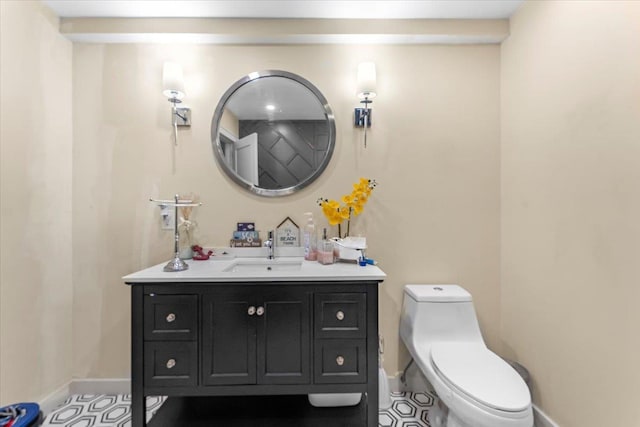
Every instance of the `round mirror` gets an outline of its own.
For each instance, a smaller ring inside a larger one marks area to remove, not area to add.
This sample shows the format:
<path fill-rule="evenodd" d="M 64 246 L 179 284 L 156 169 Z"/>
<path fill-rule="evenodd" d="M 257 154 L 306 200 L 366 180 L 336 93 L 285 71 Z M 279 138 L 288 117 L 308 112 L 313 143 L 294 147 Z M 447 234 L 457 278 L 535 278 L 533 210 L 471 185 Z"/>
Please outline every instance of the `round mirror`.
<path fill-rule="evenodd" d="M 333 114 L 326 100 L 319 90 L 307 80 L 295 74 L 283 71 L 269 70 L 249 74 L 232 85 L 225 93 L 218 104 L 212 121 L 211 134 L 213 149 L 218 164 L 234 181 L 252 192 L 262 196 L 282 196 L 291 194 L 313 182 L 326 167 L 332 155 L 335 143 L 335 124 Z"/>

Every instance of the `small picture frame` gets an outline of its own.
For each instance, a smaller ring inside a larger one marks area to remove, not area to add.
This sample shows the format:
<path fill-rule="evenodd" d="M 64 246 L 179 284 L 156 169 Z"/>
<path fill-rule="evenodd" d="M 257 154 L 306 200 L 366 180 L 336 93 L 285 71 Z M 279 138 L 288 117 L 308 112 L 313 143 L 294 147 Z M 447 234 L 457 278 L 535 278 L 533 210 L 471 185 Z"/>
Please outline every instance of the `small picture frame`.
<path fill-rule="evenodd" d="M 300 246 L 300 233 L 299 228 L 295 222 L 289 217 L 287 217 L 276 227 L 276 247 L 296 247 Z"/>

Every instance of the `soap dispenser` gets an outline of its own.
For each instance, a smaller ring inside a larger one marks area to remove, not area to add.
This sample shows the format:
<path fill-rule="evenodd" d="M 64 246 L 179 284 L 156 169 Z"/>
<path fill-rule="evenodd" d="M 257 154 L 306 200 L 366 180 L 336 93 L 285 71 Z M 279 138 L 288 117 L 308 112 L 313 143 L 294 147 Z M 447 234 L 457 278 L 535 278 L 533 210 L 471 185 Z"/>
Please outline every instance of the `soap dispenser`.
<path fill-rule="evenodd" d="M 310 212 L 304 213 L 307 217 L 307 221 L 304 227 L 303 232 L 304 258 L 307 260 L 313 261 L 317 260 L 317 238 L 315 226 L 313 219 L 313 214 Z"/>

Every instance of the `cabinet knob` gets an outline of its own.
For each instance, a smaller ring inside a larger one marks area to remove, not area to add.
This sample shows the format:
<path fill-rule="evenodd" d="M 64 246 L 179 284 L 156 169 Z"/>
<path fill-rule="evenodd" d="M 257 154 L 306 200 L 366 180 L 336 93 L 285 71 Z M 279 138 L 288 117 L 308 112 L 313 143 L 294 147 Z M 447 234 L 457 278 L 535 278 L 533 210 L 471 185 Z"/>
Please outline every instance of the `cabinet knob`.
<path fill-rule="evenodd" d="M 256 312 L 256 307 L 254 306 L 250 306 L 247 311 L 249 316 L 253 316 Z"/>
<path fill-rule="evenodd" d="M 343 356 L 339 356 L 336 358 L 336 362 L 338 366 L 343 366 L 345 361 L 345 360 Z"/>
<path fill-rule="evenodd" d="M 337 320 L 342 321 L 345 317 L 345 315 L 343 311 L 338 311 L 336 314 L 336 316 Z"/>
<path fill-rule="evenodd" d="M 176 315 L 173 313 L 171 313 L 166 316 L 166 321 L 169 323 L 171 323 L 175 321 L 176 319 Z"/>
<path fill-rule="evenodd" d="M 171 368 L 175 367 L 176 363 L 175 359 L 169 359 L 166 364 L 166 367 L 169 369 L 173 369 Z"/>
<path fill-rule="evenodd" d="M 256 313 L 258 316 L 262 316 L 265 312 L 265 311 L 264 307 L 260 306 L 257 309 Z"/>

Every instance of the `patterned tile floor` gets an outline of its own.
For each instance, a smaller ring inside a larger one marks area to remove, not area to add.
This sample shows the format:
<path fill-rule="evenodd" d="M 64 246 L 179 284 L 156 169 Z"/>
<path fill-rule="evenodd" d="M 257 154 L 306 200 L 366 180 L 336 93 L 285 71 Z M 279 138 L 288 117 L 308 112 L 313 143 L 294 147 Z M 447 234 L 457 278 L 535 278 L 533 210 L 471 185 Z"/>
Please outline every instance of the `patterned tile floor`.
<path fill-rule="evenodd" d="M 130 427 L 130 395 L 73 395 L 68 398 L 64 404 L 46 417 L 43 426 L 62 427 Z M 428 410 L 433 406 L 436 399 L 431 393 L 419 393 L 404 392 L 391 394 L 392 406 L 387 410 L 381 411 L 379 417 L 379 427 L 421 427 L 430 426 L 427 420 Z M 165 399 L 164 397 L 147 397 L 147 421 L 151 418 L 161 406 Z"/>
<path fill-rule="evenodd" d="M 130 411 L 131 395 L 72 395 L 58 408 L 46 417 L 43 426 L 69 427 L 130 427 Z M 147 422 L 156 413 L 166 398 L 162 397 L 147 397 Z"/>
<path fill-rule="evenodd" d="M 422 427 L 426 426 L 430 427 L 427 417 L 429 409 L 435 404 L 437 398 L 434 394 L 426 393 L 400 392 L 391 394 L 391 407 L 387 410 L 379 412 L 379 427 Z"/>

